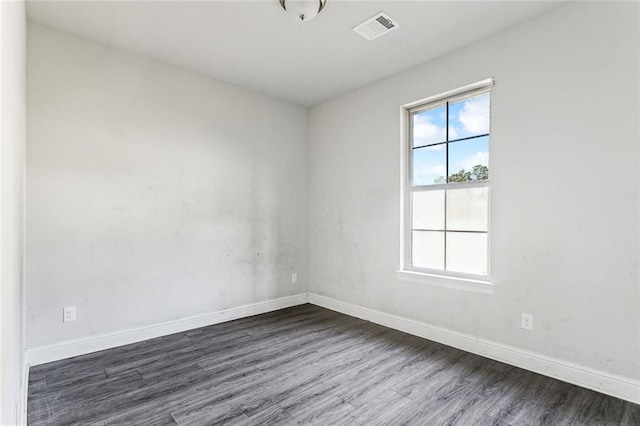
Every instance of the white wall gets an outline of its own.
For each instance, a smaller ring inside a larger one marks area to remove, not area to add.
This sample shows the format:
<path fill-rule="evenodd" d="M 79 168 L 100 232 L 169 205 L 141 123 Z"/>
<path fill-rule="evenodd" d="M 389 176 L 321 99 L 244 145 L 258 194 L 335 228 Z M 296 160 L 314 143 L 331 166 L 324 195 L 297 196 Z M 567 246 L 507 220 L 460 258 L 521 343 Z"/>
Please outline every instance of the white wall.
<path fill-rule="evenodd" d="M 25 6 L 23 1 L 10 2 L 2 1 L 0 5 L 0 194 L 0 320 L 1 327 L 0 354 L 0 395 L 0 424 L 15 424 L 19 418 L 21 399 L 21 385 L 24 350 L 23 333 L 23 297 L 24 183 L 26 138 L 25 133 L 25 85 L 26 25 Z"/>
<path fill-rule="evenodd" d="M 309 229 L 310 291 L 343 301 L 462 332 L 633 379 L 640 379 L 639 193 L 639 58 L 638 3 L 576 3 L 311 109 L 310 117 Z M 492 95 L 491 184 L 491 272 L 498 289 L 489 296 L 398 281 L 393 273 L 399 268 L 400 232 L 400 105 L 494 76 L 497 81 Z M 522 311 L 534 314 L 534 332 L 521 330 L 519 322 Z"/>
<path fill-rule="evenodd" d="M 307 203 L 306 188 L 308 117 L 306 109 L 32 24 L 28 31 L 27 257 L 27 348 L 31 348 L 77 338 L 142 326 L 306 292 Z M 77 306 L 77 321 L 62 324 L 62 307 Z M 298 285 L 290 284 L 292 271 L 299 273 Z"/>

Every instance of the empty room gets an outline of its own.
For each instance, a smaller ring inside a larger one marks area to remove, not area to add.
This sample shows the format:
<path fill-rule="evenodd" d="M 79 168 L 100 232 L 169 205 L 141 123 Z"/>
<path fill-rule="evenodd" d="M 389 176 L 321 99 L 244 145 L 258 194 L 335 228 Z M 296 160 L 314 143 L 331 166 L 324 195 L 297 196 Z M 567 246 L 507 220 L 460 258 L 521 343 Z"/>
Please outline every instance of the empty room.
<path fill-rule="evenodd" d="M 616 1 L 140 0 L 0 0 L 0 217 L 1 425 L 640 425 L 640 1 Z"/>

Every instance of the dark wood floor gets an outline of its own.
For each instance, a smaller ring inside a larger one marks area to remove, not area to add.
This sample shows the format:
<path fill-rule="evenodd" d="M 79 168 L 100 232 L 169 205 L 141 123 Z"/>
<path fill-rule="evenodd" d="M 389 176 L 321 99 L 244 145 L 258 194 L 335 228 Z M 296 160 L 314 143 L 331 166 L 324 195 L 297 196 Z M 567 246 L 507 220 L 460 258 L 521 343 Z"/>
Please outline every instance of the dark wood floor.
<path fill-rule="evenodd" d="M 582 425 L 611 424 L 640 425 L 640 406 L 367 322 L 310 305 L 296 307 L 216 325 L 31 368 L 29 380 L 28 420 L 30 425 L 109 424 L 136 425 L 276 425 L 280 424 L 363 425 L 391 424 L 426 425 L 454 424 L 465 425 Z"/>

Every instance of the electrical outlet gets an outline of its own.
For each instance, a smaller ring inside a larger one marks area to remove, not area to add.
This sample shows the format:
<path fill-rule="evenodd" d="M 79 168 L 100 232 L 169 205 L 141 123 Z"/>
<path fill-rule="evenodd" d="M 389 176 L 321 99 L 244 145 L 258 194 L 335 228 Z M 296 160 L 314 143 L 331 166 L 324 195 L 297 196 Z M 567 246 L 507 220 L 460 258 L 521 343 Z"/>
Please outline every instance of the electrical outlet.
<path fill-rule="evenodd" d="M 292 273 L 291 276 L 291 283 L 297 283 L 298 280 L 297 273 Z"/>
<path fill-rule="evenodd" d="M 75 321 L 76 319 L 76 307 L 74 306 L 72 307 L 64 307 L 63 310 L 63 322 Z"/>
<path fill-rule="evenodd" d="M 532 314 L 522 313 L 521 320 L 521 328 L 524 329 L 529 330 L 533 330 L 533 316 Z"/>

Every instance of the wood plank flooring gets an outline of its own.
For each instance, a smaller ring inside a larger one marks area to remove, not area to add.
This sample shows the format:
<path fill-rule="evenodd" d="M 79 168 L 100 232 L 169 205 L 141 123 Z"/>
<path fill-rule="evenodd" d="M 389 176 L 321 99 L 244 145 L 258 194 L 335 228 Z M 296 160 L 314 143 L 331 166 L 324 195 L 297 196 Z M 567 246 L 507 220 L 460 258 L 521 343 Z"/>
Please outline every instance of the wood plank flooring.
<path fill-rule="evenodd" d="M 189 331 L 31 368 L 29 379 L 28 425 L 293 425 L 297 424 L 354 425 L 640 425 L 640 406 L 387 328 L 311 305 L 296 307 Z"/>

